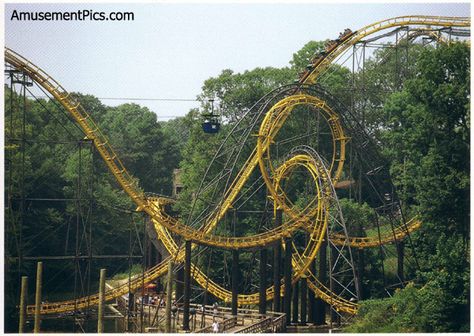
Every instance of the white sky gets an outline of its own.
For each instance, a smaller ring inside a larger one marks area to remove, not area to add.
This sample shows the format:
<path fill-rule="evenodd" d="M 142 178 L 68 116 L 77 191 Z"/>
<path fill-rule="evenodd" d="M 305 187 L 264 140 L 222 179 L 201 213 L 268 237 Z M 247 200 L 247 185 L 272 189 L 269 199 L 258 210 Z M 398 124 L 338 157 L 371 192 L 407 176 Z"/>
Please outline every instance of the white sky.
<path fill-rule="evenodd" d="M 310 40 L 320 40 L 336 38 L 346 27 L 355 30 L 373 22 L 395 16 L 414 15 L 470 16 L 470 5 L 466 3 L 422 3 L 378 4 L 374 3 L 354 4 L 289 3 L 237 4 L 214 3 L 206 4 L 124 4 L 27 4 L 13 3 L 5 6 L 5 45 L 21 54 L 46 71 L 69 91 L 76 91 L 100 97 L 129 97 L 194 99 L 200 92 L 204 80 L 212 76 L 217 76 L 224 68 L 239 72 L 265 66 L 281 67 L 286 66 L 294 53 Z M 136 20 L 130 22 L 117 22 L 69 21 L 57 22 L 11 21 L 11 15 L 14 8 L 18 11 L 72 11 L 83 9 L 108 12 L 115 11 L 134 11 Z M 147 106 L 161 118 L 185 115 L 198 102 L 175 102 L 137 101 L 140 105 Z M 105 105 L 117 105 L 125 101 L 102 100 Z"/>

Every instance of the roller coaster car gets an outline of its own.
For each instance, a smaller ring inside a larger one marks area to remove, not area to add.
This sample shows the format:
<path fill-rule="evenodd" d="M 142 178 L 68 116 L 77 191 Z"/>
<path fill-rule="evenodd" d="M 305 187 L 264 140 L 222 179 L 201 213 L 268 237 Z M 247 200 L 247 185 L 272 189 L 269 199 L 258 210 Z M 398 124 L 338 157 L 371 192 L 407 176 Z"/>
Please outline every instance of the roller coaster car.
<path fill-rule="evenodd" d="M 202 128 L 205 133 L 214 134 L 219 132 L 220 128 L 220 124 L 218 116 L 213 114 L 206 114 L 208 115 L 203 115 L 204 119 L 202 123 Z"/>
<path fill-rule="evenodd" d="M 298 75 L 301 80 L 303 78 L 310 72 L 306 70 L 301 72 L 298 74 Z"/>
<path fill-rule="evenodd" d="M 338 45 L 338 41 L 336 40 L 331 40 L 327 42 L 325 46 L 325 50 L 328 54 L 329 53 Z"/>
<path fill-rule="evenodd" d="M 335 41 L 341 42 L 345 40 L 354 33 L 350 30 L 352 29 L 347 28 L 343 31 L 345 32 L 340 33 L 340 34 L 337 40 Z"/>
<path fill-rule="evenodd" d="M 324 54 L 320 53 L 314 58 L 313 58 L 311 66 L 314 67 L 320 64 L 321 62 L 324 58 L 326 54 L 324 51 Z"/>

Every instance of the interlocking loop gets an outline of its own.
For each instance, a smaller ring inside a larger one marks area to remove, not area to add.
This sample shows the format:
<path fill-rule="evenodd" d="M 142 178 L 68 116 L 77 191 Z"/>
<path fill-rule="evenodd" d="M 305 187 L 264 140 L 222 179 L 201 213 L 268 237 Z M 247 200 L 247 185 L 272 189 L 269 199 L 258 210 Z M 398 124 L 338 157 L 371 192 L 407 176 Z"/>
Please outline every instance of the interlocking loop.
<path fill-rule="evenodd" d="M 163 205 L 171 200 L 145 197 L 99 128 L 77 100 L 68 93 L 63 87 L 44 71 L 10 49 L 5 48 L 5 60 L 15 68 L 24 72 L 54 97 L 69 113 L 84 132 L 88 139 L 92 140 L 98 152 L 123 189 L 137 205 L 137 209 L 150 215 L 159 236 L 170 253 L 178 261 L 182 261 L 184 257 L 183 249 L 179 249 L 171 236 L 171 232 L 200 244 L 226 248 L 243 248 L 264 246 L 289 235 L 302 227 L 311 234 L 310 242 L 302 254 L 297 252 L 293 260 L 293 266 L 295 270 L 292 281 L 296 281 L 302 274 L 308 275 L 309 287 L 338 310 L 354 314 L 358 305 L 337 296 L 315 278 L 308 269 L 309 263 L 314 259 L 325 233 L 331 199 L 335 197 L 333 186 L 340 176 L 344 162 L 346 139 L 337 115 L 321 99 L 302 93 L 297 93 L 281 100 L 270 109 L 261 125 L 256 147 L 225 194 L 224 200 L 207 222 L 199 230 L 183 224 L 166 214 Z M 261 234 L 245 237 L 226 237 L 210 234 L 230 208 L 247 180 L 258 164 L 267 188 L 272 196 L 276 207 L 282 208 L 289 219 L 284 225 Z M 303 103 L 318 109 L 329 124 L 333 140 L 333 157 L 326 170 L 324 162 L 310 148 L 302 149 L 277 168 L 273 167 L 270 157 L 270 145 L 294 107 Z M 365 37 L 389 28 L 405 26 L 422 27 L 461 27 L 470 28 L 470 18 L 419 16 L 404 16 L 381 21 L 364 27 L 338 43 L 301 78 L 300 84 L 314 84 L 334 60 L 350 47 L 360 41 Z M 280 180 L 296 166 L 303 166 L 307 168 L 314 180 L 317 192 L 317 199 L 309 203 L 305 212 L 295 210 L 280 186 Z M 42 305 L 41 314 L 66 312 L 96 304 L 99 296 L 93 295 L 88 297 Z M 212 294 L 229 302 L 230 293 L 205 276 L 197 267 L 193 266 L 193 276 L 202 286 L 206 286 Z M 129 283 L 106 292 L 106 300 L 110 300 L 126 293 L 141 288 L 143 279 L 140 275 Z M 330 239 L 337 243 L 360 247 L 372 246 L 374 242 L 369 239 L 351 238 L 335 233 Z M 166 272 L 167 259 L 160 264 L 146 271 L 144 282 L 148 283 Z M 239 295 L 239 304 L 257 303 L 259 297 L 255 294 Z M 396 239 L 402 238 L 406 234 L 420 225 L 419 220 L 412 220 L 410 226 L 396 234 Z M 273 287 L 266 290 L 268 299 L 273 297 Z M 34 306 L 28 306 L 28 314 L 33 312 Z"/>

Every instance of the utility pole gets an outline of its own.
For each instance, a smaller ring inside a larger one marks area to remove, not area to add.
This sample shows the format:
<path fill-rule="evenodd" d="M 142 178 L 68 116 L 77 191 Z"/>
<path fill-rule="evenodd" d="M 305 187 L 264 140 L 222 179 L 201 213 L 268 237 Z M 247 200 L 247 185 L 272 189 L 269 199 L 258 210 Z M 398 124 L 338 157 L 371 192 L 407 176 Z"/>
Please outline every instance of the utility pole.
<path fill-rule="evenodd" d="M 40 318 L 41 302 L 42 280 L 42 272 L 43 266 L 42 262 L 38 262 L 37 265 L 36 285 L 35 302 L 34 324 L 34 333 L 39 333 L 40 331 L 40 322 L 41 322 Z"/>
<path fill-rule="evenodd" d="M 99 294 L 98 314 L 98 318 L 97 333 L 103 333 L 104 331 L 104 326 L 103 321 L 104 311 L 105 291 L 105 287 L 106 269 L 100 269 Z"/>
<path fill-rule="evenodd" d="M 19 332 L 20 334 L 25 332 L 24 327 L 25 327 L 25 323 L 27 299 L 27 293 L 28 277 L 26 276 L 22 276 L 21 281 L 21 292 L 20 297 L 19 326 Z"/>

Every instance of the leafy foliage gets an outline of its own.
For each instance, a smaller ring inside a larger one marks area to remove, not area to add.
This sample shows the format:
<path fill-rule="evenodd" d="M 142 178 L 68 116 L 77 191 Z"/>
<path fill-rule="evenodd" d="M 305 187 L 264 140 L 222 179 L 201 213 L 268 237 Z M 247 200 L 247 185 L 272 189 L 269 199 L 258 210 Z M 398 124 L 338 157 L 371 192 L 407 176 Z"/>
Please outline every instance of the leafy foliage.
<path fill-rule="evenodd" d="M 382 301 L 371 301 L 363 305 L 357 323 L 348 330 L 355 332 L 365 331 L 376 332 L 441 332 L 469 330 L 469 252 L 467 243 L 469 226 L 469 139 L 470 127 L 468 122 L 470 93 L 469 47 L 461 43 L 453 43 L 436 49 L 423 51 L 416 65 L 416 78 L 405 81 L 403 89 L 391 95 L 383 108 L 389 119 L 388 128 L 383 131 L 382 138 L 386 144 L 386 155 L 391 160 L 392 177 L 402 191 L 401 196 L 406 204 L 418 210 L 423 220 L 423 226 L 413 237 L 415 243 L 421 270 L 418 275 L 419 282 L 426 284 L 420 288 L 412 286 L 399 291 L 393 298 Z"/>
<path fill-rule="evenodd" d="M 412 236 L 420 266 L 415 281 L 389 298 L 375 299 L 384 296 L 379 252 L 375 250 L 357 251 L 355 257 L 362 265 L 364 297 L 373 298 L 362 302 L 356 322 L 347 329 L 352 332 L 441 332 L 469 330 L 469 262 L 470 68 L 469 47 L 459 42 L 434 49 L 410 46 L 406 53 L 394 54 L 394 49 L 388 48 L 377 52 L 367 61 L 363 72 L 352 73 L 345 67 L 335 64 L 319 83 L 342 102 L 364 112 L 360 117 L 371 135 L 377 138 L 390 165 L 390 170 L 404 205 L 410 212 L 420 213 L 424 226 Z M 89 142 L 77 142 L 85 136 L 70 121 L 58 104 L 48 99 L 26 99 L 24 129 L 21 114 L 23 107 L 19 95 L 10 88 L 5 88 L 6 178 L 8 215 L 6 229 L 6 257 L 19 255 L 18 228 L 22 222 L 22 255 L 55 255 L 74 254 L 77 246 L 79 254 L 118 254 L 140 252 L 138 246 L 129 245 L 133 238 L 144 234 L 143 219 L 131 214 L 133 203 L 121 190 Z M 211 176 L 220 172 L 224 164 L 209 165 L 218 147 L 234 125 L 261 97 L 279 86 L 291 83 L 317 53 L 324 49 L 324 42 L 311 41 L 294 54 L 287 68 L 258 68 L 239 73 L 226 69 L 219 76 L 205 80 L 200 96 L 201 108 L 192 110 L 184 117 L 160 123 L 152 111 L 135 104 L 107 107 L 92 95 L 74 94 L 99 126 L 144 191 L 171 194 L 173 168 L 181 168 L 184 190 L 179 196 L 175 209 L 186 222 L 205 171 L 210 169 Z M 361 236 L 374 229 L 374 211 L 362 200 L 355 202 L 343 191 L 337 191 L 342 195 L 341 206 L 351 234 Z M 271 223 L 259 214 L 250 213 L 233 218 L 230 212 L 216 233 L 243 235 L 260 232 Z M 214 250 L 196 261 L 212 278 L 228 286 L 230 252 Z M 328 133 L 328 129 L 321 129 L 308 109 L 297 107 L 277 137 L 278 142 L 317 126 L 321 133 Z M 45 284 L 45 292 L 52 292 L 58 288 L 72 292 L 74 288 L 74 270 L 82 266 L 71 262 L 48 265 L 47 274 L 58 274 Z M 20 269 L 16 262 L 7 264 L 6 280 L 10 287 L 7 298 L 8 316 L 14 316 L 19 272 L 33 275 L 35 264 L 26 262 Z M 312 195 L 303 173 L 293 175 L 287 194 L 298 207 L 305 207 Z M 215 135 L 203 134 L 200 123 L 200 115 L 211 110 L 211 98 L 223 121 L 221 132 Z M 249 291 L 256 276 L 255 252 L 243 252 L 240 258 L 243 277 L 241 291 Z M 116 273 L 127 273 L 127 262 L 106 261 L 93 264 L 89 274 L 97 274 L 100 267 L 105 267 Z M 263 188 L 241 210 L 263 209 L 268 198 Z M 330 144 L 314 136 L 309 143 L 321 152 L 331 153 Z M 94 223 L 83 231 L 91 235 L 93 251 L 87 251 L 85 242 L 89 237 L 76 229 L 85 223 Z M 65 199 L 65 202 L 19 202 L 23 198 Z M 242 157 L 247 158 L 250 148 L 243 148 Z M 203 199 L 212 198 L 212 191 L 202 194 Z M 408 81 L 398 75 L 401 66 Z M 29 142 L 17 141 L 22 137 L 36 140 Z M 347 94 L 351 86 L 356 88 L 352 96 Z M 239 156 L 237 166 L 244 164 Z M 243 191 L 253 192 L 247 185 Z M 275 163 L 282 158 L 275 155 Z"/>

